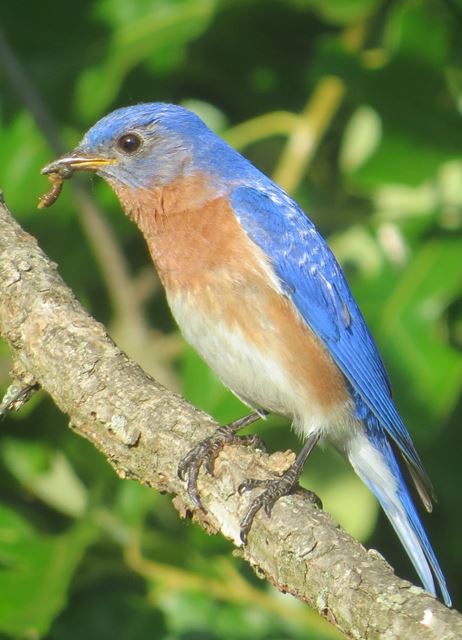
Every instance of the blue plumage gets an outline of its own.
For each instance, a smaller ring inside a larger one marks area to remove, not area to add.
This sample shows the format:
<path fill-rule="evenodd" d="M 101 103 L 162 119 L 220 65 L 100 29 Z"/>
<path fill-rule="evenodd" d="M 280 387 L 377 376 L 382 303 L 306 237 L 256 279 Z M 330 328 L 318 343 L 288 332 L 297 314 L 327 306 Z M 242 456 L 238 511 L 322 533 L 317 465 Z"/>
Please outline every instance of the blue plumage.
<path fill-rule="evenodd" d="M 432 571 L 438 582 L 446 606 L 451 606 L 451 598 L 447 588 L 444 576 L 412 500 L 390 444 L 377 420 L 370 416 L 368 423 L 368 437 L 375 449 L 381 453 L 397 483 L 396 496 L 403 511 L 396 509 L 394 495 L 390 500 L 387 488 L 381 486 L 360 473 L 361 477 L 378 499 L 408 554 L 427 590 L 434 593 Z"/>
<path fill-rule="evenodd" d="M 148 144 L 137 154 L 131 158 L 130 164 L 122 163 L 107 171 L 119 179 L 124 171 L 124 181 L 133 186 L 150 187 L 154 175 L 158 181 L 167 184 L 177 176 L 180 165 L 185 175 L 191 174 L 199 170 L 213 177 L 225 188 L 235 181 L 250 180 L 255 179 L 255 174 L 263 175 L 223 140 L 211 132 L 201 119 L 190 110 L 174 105 L 162 103 L 144 104 L 118 109 L 101 119 L 86 133 L 79 146 L 79 152 L 103 152 L 111 144 L 115 153 L 119 153 L 113 144 L 122 134 L 132 131 L 140 132 Z M 149 143 L 158 145 L 158 154 L 152 155 Z M 220 161 L 218 167 L 217 157 Z"/>
<path fill-rule="evenodd" d="M 330 249 L 306 215 L 283 191 L 273 185 L 264 191 L 246 187 L 236 188 L 231 195 L 231 203 L 243 227 L 250 237 L 270 258 L 276 272 L 284 286 L 287 294 L 294 303 L 302 317 L 324 343 L 358 395 L 356 401 L 358 413 L 364 411 L 362 403 L 366 404 L 399 447 L 405 457 L 415 468 L 429 486 L 429 480 L 409 435 L 392 401 L 389 380 L 379 353 L 345 278 L 342 270 Z"/>

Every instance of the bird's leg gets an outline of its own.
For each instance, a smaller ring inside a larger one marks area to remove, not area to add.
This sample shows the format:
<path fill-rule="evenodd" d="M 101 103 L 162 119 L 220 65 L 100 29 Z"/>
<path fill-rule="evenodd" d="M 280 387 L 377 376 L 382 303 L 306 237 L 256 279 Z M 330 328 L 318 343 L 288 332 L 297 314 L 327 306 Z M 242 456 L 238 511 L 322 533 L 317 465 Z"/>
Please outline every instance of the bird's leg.
<path fill-rule="evenodd" d="M 246 543 L 248 534 L 256 514 L 263 507 L 267 515 L 270 516 L 274 504 L 282 497 L 289 494 L 297 483 L 306 460 L 319 440 L 319 434 L 317 433 L 309 436 L 294 463 L 279 479 L 263 480 L 251 479 L 241 484 L 238 490 L 240 494 L 257 487 L 265 487 L 264 491 L 252 502 L 250 507 L 241 523 L 241 529 L 240 536 L 243 543 Z M 310 500 L 320 508 L 323 508 L 321 502 L 317 495 L 307 490 Z"/>
<path fill-rule="evenodd" d="M 263 410 L 259 410 L 218 428 L 213 435 L 197 444 L 183 459 L 179 465 L 178 470 L 178 475 L 183 481 L 187 476 L 187 489 L 190 499 L 198 508 L 202 508 L 202 506 L 197 487 L 197 480 L 200 469 L 203 466 L 208 473 L 213 475 L 213 470 L 215 459 L 224 446 L 231 444 L 252 445 L 258 442 L 258 436 L 253 435 L 243 436 L 236 435 L 238 431 L 267 415 Z"/>

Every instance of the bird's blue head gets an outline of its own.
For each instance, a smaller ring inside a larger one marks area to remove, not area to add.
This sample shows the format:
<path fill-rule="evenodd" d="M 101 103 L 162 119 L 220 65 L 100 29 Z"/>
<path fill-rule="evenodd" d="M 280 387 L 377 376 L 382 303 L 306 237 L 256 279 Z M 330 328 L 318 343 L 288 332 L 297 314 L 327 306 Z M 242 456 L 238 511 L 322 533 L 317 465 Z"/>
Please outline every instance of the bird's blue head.
<path fill-rule="evenodd" d="M 208 173 L 213 179 L 230 178 L 228 167 L 237 175 L 243 158 L 209 129 L 197 115 L 183 107 L 162 103 L 147 103 L 119 109 L 102 118 L 89 130 L 75 150 L 44 169 L 46 174 L 64 167 L 74 170 L 92 170 L 114 185 L 118 183 L 131 188 L 146 188 L 166 185 L 179 178 L 199 172 Z"/>

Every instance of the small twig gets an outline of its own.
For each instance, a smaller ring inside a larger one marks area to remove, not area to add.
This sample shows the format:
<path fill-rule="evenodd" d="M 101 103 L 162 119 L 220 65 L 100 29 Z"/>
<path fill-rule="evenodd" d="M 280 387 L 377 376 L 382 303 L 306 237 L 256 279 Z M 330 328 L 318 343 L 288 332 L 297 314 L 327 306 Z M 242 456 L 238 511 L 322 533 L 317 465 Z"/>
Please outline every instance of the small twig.
<path fill-rule="evenodd" d="M 293 130 L 280 157 L 272 178 L 288 192 L 294 192 L 306 171 L 319 145 L 321 140 L 341 102 L 345 92 L 345 84 L 337 77 L 330 76 L 325 78 L 317 85 L 299 119 L 298 124 Z"/>
<path fill-rule="evenodd" d="M 181 567 L 170 565 L 146 558 L 142 554 L 139 538 L 132 535 L 129 543 L 124 546 L 124 558 L 126 563 L 132 570 L 150 581 L 154 581 L 161 586 L 167 584 L 170 590 L 188 590 L 201 591 L 218 600 L 253 608 L 257 607 L 262 610 L 286 620 L 309 626 L 311 630 L 326 634 L 330 637 L 337 637 L 337 633 L 321 618 L 308 608 L 291 607 L 282 599 L 278 600 L 268 591 L 257 588 L 242 577 L 231 560 L 222 557 L 214 561 L 214 569 L 218 576 L 203 575 Z"/>
<path fill-rule="evenodd" d="M 241 123 L 229 129 L 224 136 L 228 143 L 235 148 L 239 150 L 250 144 L 271 136 L 280 135 L 290 135 L 300 123 L 300 116 L 290 112 L 282 111 L 278 111 L 261 115 Z"/>

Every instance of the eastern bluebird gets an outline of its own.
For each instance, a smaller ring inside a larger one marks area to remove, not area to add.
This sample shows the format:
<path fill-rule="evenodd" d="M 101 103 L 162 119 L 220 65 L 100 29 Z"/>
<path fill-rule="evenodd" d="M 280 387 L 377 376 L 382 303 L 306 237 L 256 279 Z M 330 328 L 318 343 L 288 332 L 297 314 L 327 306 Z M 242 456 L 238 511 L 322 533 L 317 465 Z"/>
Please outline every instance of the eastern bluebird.
<path fill-rule="evenodd" d="M 436 596 L 435 578 L 446 606 L 452 605 L 445 579 L 405 484 L 394 450 L 399 451 L 427 511 L 432 509 L 433 488 L 392 399 L 388 377 L 376 346 L 350 290 L 342 270 L 323 238 L 298 205 L 279 187 L 209 129 L 196 114 L 178 106 L 154 103 L 119 109 L 101 119 L 86 134 L 76 150 L 47 166 L 42 172 L 55 178 L 53 192 L 40 205 L 49 206 L 59 193 L 60 181 L 78 169 L 94 171 L 111 185 L 128 216 L 136 222 L 145 237 L 173 313 L 185 337 L 233 393 L 256 412 L 220 431 L 217 436 L 196 447 L 180 466 L 181 475 L 189 475 L 188 486 L 192 499 L 200 505 L 195 482 L 202 462 L 210 471 L 215 453 L 242 425 L 270 412 L 288 417 L 306 442 L 293 467 L 279 480 L 269 481 L 243 521 L 243 538 L 261 505 L 269 512 L 275 501 L 293 487 L 312 448 L 324 439 L 347 457 L 356 472 L 376 496 L 404 546 L 426 590 Z M 256 486 L 251 480 L 244 488 Z"/>

